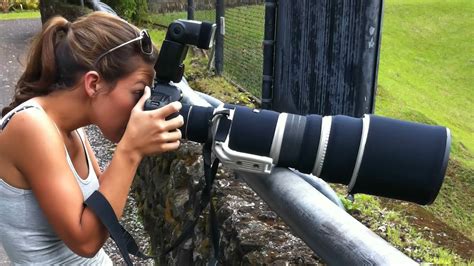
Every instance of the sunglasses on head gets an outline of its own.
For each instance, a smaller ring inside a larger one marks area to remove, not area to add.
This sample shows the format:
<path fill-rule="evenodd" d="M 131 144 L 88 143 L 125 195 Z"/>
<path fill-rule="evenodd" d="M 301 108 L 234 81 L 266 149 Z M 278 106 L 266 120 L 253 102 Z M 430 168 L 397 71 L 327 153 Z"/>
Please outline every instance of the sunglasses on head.
<path fill-rule="evenodd" d="M 147 55 L 151 55 L 153 52 L 153 47 L 151 39 L 149 33 L 144 29 L 140 31 L 140 36 L 121 44 L 105 52 L 98 57 L 95 61 L 94 65 L 98 63 L 104 56 L 124 46 L 134 42 L 139 41 L 140 43 L 140 47 L 142 52 Z"/>

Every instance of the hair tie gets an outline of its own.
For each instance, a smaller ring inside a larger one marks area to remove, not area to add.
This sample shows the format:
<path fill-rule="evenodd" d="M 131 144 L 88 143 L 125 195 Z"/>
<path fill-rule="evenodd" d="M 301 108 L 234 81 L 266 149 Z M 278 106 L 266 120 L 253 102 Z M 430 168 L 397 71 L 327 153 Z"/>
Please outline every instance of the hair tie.
<path fill-rule="evenodd" d="M 70 28 L 72 23 L 68 21 L 67 21 L 63 28 L 66 33 L 68 32 Z"/>

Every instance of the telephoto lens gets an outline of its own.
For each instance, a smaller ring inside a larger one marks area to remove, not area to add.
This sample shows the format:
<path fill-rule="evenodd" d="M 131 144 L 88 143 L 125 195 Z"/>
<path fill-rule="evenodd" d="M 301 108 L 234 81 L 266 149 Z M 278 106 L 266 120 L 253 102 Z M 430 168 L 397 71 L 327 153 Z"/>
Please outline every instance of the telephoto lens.
<path fill-rule="evenodd" d="M 309 115 L 303 116 L 266 110 L 254 110 L 240 106 L 228 105 L 218 108 L 184 105 L 180 113 L 184 118 L 185 123 L 181 130 L 185 139 L 202 143 L 207 141 L 209 134 L 213 135 L 214 151 L 223 164 L 233 169 L 255 172 L 270 173 L 271 166 L 288 167 L 293 168 L 303 173 L 310 173 L 328 182 L 346 184 L 350 193 L 364 193 L 423 204 L 433 203 L 441 187 L 447 167 L 451 139 L 449 129 L 442 127 L 397 120 L 373 115 L 365 115 L 362 119 L 342 115 L 330 116 Z M 223 110 L 227 110 L 227 115 L 217 115 Z"/>

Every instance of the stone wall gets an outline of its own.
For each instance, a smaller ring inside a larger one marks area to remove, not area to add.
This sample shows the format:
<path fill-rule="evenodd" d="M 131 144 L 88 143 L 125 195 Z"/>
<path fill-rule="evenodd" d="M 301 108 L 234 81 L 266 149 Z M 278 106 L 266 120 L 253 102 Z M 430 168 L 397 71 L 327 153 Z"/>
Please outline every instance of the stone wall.
<path fill-rule="evenodd" d="M 221 235 L 221 243 L 219 261 L 222 265 L 251 264 L 321 264 L 312 251 L 298 238 L 293 235 L 290 230 L 280 219 L 243 181 L 235 179 L 232 173 L 221 166 L 218 172 L 214 186 L 214 194 L 213 199 L 216 204 L 217 213 Z M 152 253 L 161 254 L 180 234 L 186 221 L 192 220 L 193 211 L 200 198 L 200 193 L 205 183 L 203 175 L 203 163 L 200 144 L 185 142 L 178 151 L 144 159 L 140 166 L 134 182 L 133 189 L 139 210 L 142 217 L 144 226 L 151 238 Z M 211 250 L 208 225 L 208 209 L 205 210 L 195 228 L 193 236 L 179 247 L 171 254 L 159 258 L 157 262 L 161 265 L 175 265 L 204 264 L 208 262 Z"/>

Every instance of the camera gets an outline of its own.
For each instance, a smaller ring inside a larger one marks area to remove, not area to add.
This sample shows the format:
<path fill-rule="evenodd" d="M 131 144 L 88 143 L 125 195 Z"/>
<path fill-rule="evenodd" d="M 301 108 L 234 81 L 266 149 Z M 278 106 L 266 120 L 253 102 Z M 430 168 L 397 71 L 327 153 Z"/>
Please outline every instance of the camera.
<path fill-rule="evenodd" d="M 236 105 L 225 104 L 218 107 L 207 107 L 184 104 L 180 112 L 184 119 L 184 124 L 181 130 L 184 139 L 202 143 L 212 139 L 212 151 L 222 164 L 234 170 L 269 174 L 275 166 L 293 168 L 303 173 L 312 174 L 329 182 L 347 185 L 350 193 L 364 193 L 423 204 L 431 204 L 440 190 L 445 174 L 449 158 L 451 136 L 448 128 L 404 121 L 368 114 L 361 118 L 340 115 L 332 116 L 323 116 L 312 114 L 304 116 L 267 110 L 258 110 Z M 155 68 L 157 73 L 151 97 L 145 104 L 145 110 L 151 110 L 182 99 L 182 92 L 171 82 L 179 82 L 182 78 L 184 71 L 183 61 L 190 45 L 195 45 L 203 49 L 211 47 L 216 25 L 210 23 L 185 20 L 177 20 L 170 25 Z"/>
<path fill-rule="evenodd" d="M 208 22 L 204 22 L 189 20 L 183 20 L 179 19 L 170 24 L 164 41 L 160 50 L 159 56 L 154 68 L 156 73 L 155 82 L 150 99 L 145 104 L 145 109 L 150 110 L 159 108 L 171 102 L 181 100 L 182 96 L 181 91 L 176 86 L 170 85 L 170 81 L 175 82 L 180 82 L 183 76 L 185 67 L 183 63 L 190 45 L 196 46 L 202 49 L 208 49 L 212 47 L 216 28 L 216 25 Z"/>

